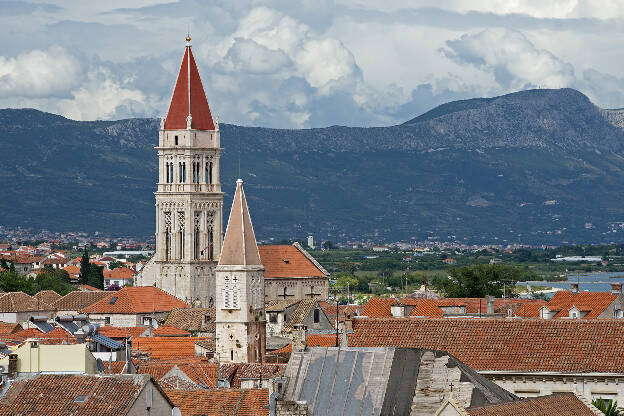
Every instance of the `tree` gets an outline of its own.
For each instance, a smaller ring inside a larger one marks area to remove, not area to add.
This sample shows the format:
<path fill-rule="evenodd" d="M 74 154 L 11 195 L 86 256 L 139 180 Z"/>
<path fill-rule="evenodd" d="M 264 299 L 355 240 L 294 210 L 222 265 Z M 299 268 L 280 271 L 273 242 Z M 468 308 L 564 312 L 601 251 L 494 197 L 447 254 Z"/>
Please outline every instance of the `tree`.
<path fill-rule="evenodd" d="M 433 283 L 437 290 L 442 292 L 449 297 L 483 297 L 487 295 L 491 295 L 497 297 L 502 297 L 505 291 L 505 286 L 509 287 L 505 294 L 508 298 L 516 295 L 513 289 L 514 282 L 518 280 L 518 276 L 523 271 L 517 267 L 499 264 L 492 265 L 477 263 L 457 268 L 448 269 L 448 277 L 436 278 Z"/>
<path fill-rule="evenodd" d="M 126 267 L 126 266 L 123 262 L 119 261 L 111 261 L 108 265 L 109 270 L 114 270 L 115 268 L 122 267 Z"/>
<path fill-rule="evenodd" d="M 97 265 L 91 264 L 89 268 L 89 272 L 86 284 L 95 287 L 99 289 L 104 289 L 103 267 Z"/>
<path fill-rule="evenodd" d="M 617 401 L 613 400 L 606 400 L 602 398 L 599 398 L 592 401 L 592 404 L 599 410 L 603 413 L 608 416 L 619 416 L 623 415 L 623 412 L 617 408 Z"/>
<path fill-rule="evenodd" d="M 1 260 L 0 258 L 0 268 L 1 268 L 7 271 L 11 268 L 10 267 L 7 262 L 3 257 Z"/>
<path fill-rule="evenodd" d="M 75 289 L 70 283 L 69 275 L 65 270 L 53 269 L 50 265 L 46 265 L 42 271 L 35 277 L 35 291 L 37 292 L 43 290 L 52 290 L 63 296 Z"/>
<path fill-rule="evenodd" d="M 6 292 L 21 291 L 31 295 L 35 294 L 37 291 L 35 285 L 34 279 L 25 276 L 21 276 L 14 270 L 0 272 L 0 289 Z"/>
<path fill-rule="evenodd" d="M 88 252 L 85 246 L 82 256 L 80 264 L 80 279 L 82 284 L 87 284 L 88 279 L 90 272 L 90 261 Z"/>

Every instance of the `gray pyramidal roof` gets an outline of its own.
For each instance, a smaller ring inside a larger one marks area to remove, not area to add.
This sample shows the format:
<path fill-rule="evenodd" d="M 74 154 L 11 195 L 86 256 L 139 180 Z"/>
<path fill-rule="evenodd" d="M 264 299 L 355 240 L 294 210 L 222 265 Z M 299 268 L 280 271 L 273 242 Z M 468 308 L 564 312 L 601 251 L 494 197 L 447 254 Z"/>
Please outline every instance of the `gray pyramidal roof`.
<path fill-rule="evenodd" d="M 473 387 L 470 401 L 472 405 L 496 404 L 515 400 L 519 398 L 476 373 L 447 352 L 420 349 L 367 347 L 325 348 L 314 347 L 302 352 L 293 352 L 284 375 L 289 379 L 284 398 L 290 401 L 307 401 L 309 414 L 328 415 L 361 416 L 409 415 L 413 403 L 423 356 L 448 357 L 448 368 L 459 368 L 462 382 L 470 382 Z M 448 380 L 437 380 L 445 385 Z"/>
<path fill-rule="evenodd" d="M 243 187 L 243 180 L 237 179 L 237 185 L 229 218 L 223 246 L 218 265 L 255 265 L 260 266 L 262 265 L 251 220 L 247 204 Z"/>

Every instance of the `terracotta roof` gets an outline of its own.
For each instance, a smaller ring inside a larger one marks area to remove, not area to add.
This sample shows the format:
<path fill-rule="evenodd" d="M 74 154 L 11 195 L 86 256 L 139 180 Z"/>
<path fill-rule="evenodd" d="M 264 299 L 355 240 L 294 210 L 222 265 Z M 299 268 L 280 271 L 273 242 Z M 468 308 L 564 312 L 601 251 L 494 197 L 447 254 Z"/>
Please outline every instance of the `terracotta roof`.
<path fill-rule="evenodd" d="M 102 335 L 117 340 L 124 340 L 129 337 L 137 338 L 143 335 L 149 328 L 143 326 L 135 327 L 123 327 L 105 326 L 101 326 L 98 331 Z"/>
<path fill-rule="evenodd" d="M 528 318 L 540 318 L 540 309 L 545 306 L 547 302 L 542 300 L 543 301 L 539 301 L 532 303 L 528 303 L 521 305 L 521 307 L 516 310 L 515 315 L 519 317 Z"/>
<path fill-rule="evenodd" d="M 78 311 L 96 302 L 109 295 L 112 292 L 98 291 L 72 291 L 54 302 L 52 305 L 56 310 L 63 311 Z"/>
<path fill-rule="evenodd" d="M 444 315 L 443 311 L 440 308 L 435 300 L 431 299 L 423 299 L 414 307 L 409 316 L 424 316 L 429 317 L 442 318 Z"/>
<path fill-rule="evenodd" d="M 155 379 L 161 381 L 175 366 L 197 385 L 209 388 L 215 388 L 218 370 L 218 365 L 209 361 L 205 358 L 199 357 L 194 357 L 190 358 L 164 359 L 153 359 L 146 361 L 137 363 L 137 372 L 141 374 L 149 374 Z"/>
<path fill-rule="evenodd" d="M 107 292 L 108 295 L 81 310 L 85 313 L 108 313 L 129 314 L 171 311 L 176 308 L 180 308 L 189 307 L 189 305 L 175 297 L 160 289 L 152 286 L 138 287 L 133 287 L 129 286 L 115 292 Z"/>
<path fill-rule="evenodd" d="M 0 296 L 0 312 L 26 312 L 49 311 L 55 310 L 52 306 L 23 292 L 8 292 Z"/>
<path fill-rule="evenodd" d="M 192 119 L 191 128 L 199 130 L 215 130 L 215 126 L 201 80 L 191 48 L 190 46 L 186 48 L 168 112 L 164 125 L 166 130 L 187 129 L 187 116 L 191 113 Z"/>
<path fill-rule="evenodd" d="M 327 275 L 320 269 L 294 245 L 260 245 L 259 250 L 262 264 L 265 268 L 265 278 L 282 278 L 305 277 L 327 277 Z"/>
<path fill-rule="evenodd" d="M 0 338 L 3 337 L 22 331 L 23 329 L 21 325 L 16 323 L 10 323 L 0 322 Z"/>
<path fill-rule="evenodd" d="M 126 366 L 126 362 L 124 361 L 107 361 L 103 362 L 104 369 L 104 373 L 107 374 L 122 374 L 122 373 Z M 109 371 L 109 367 L 110 365 L 110 369 Z"/>
<path fill-rule="evenodd" d="M 141 337 L 134 339 L 132 346 L 134 350 L 148 353 L 152 359 L 188 358 L 195 356 L 195 341 L 211 339 L 208 337 Z"/>
<path fill-rule="evenodd" d="M 59 327 L 54 328 L 51 332 L 45 333 L 36 328 L 29 328 L 6 336 L 5 340 L 24 341 L 30 338 L 39 340 L 42 344 L 73 344 L 77 343 L 77 339 L 67 331 Z"/>
<path fill-rule="evenodd" d="M 26 380 L 20 383 L 14 383 L 0 402 L 0 415 L 61 416 L 61 415 L 88 416 L 121 415 L 127 413 L 146 384 L 150 382 L 149 376 L 141 375 L 94 376 L 88 375 L 62 375 L 42 374 L 35 378 Z"/>
<path fill-rule="evenodd" d="M 249 389 L 245 390 L 233 389 L 220 389 L 218 390 L 207 390 L 185 391 L 178 390 L 166 392 L 175 405 L 180 409 L 183 416 L 205 415 L 210 416 L 234 415 L 241 416 L 269 416 L 269 394 L 268 389 Z"/>
<path fill-rule="evenodd" d="M 243 182 L 240 178 L 237 183 L 224 240 L 223 246 L 218 265 L 262 265 L 249 212 L 243 187 Z"/>
<path fill-rule="evenodd" d="M 62 297 L 61 295 L 60 295 L 56 292 L 52 290 L 42 290 L 44 291 L 40 291 L 33 296 L 36 299 L 40 302 L 51 305 L 54 302 Z"/>
<path fill-rule="evenodd" d="M 570 291 L 558 291 L 555 294 L 545 306 L 552 311 L 560 311 L 555 315 L 554 319 L 567 318 L 569 315 L 569 309 L 575 306 L 580 310 L 588 313 L 582 319 L 596 319 L 602 313 L 618 298 L 618 294 L 613 294 L 609 292 L 582 292 L 574 293 Z"/>
<path fill-rule="evenodd" d="M 474 416 L 556 416 L 596 416 L 597 413 L 593 411 L 573 393 L 556 393 L 546 396 L 530 398 L 477 408 L 470 408 L 466 409 L 469 415 Z"/>
<path fill-rule="evenodd" d="M 373 317 L 373 318 L 390 317 L 392 316 L 391 311 L 391 306 L 396 303 L 396 299 L 392 298 L 370 298 L 368 302 L 366 303 L 362 312 L 362 316 Z"/>
<path fill-rule="evenodd" d="M 134 271 L 126 267 L 118 267 L 112 270 L 104 270 L 103 275 L 105 279 L 133 279 L 135 274 Z"/>
<path fill-rule="evenodd" d="M 551 320 L 529 319 L 450 319 L 398 318 L 380 319 L 358 318 L 353 321 L 353 333 L 349 335 L 349 346 L 360 347 L 382 346 L 435 349 L 447 351 L 477 371 L 489 370 L 526 372 L 549 371 L 568 373 L 602 372 L 613 373 L 624 373 L 624 322 L 613 320 Z"/>
<path fill-rule="evenodd" d="M 194 332 L 200 331 L 205 332 L 215 332 L 215 307 L 210 308 L 179 308 L 173 309 L 167 318 L 165 325 L 168 325 L 183 329 L 187 331 Z"/>
<path fill-rule="evenodd" d="M 189 336 L 192 334 L 191 333 L 182 329 L 171 326 L 165 325 L 159 327 L 153 331 L 154 336 Z"/>
<path fill-rule="evenodd" d="M 61 258 L 47 258 L 41 262 L 42 265 L 51 264 L 56 264 L 63 265 L 67 263 L 68 261 L 67 259 Z"/>

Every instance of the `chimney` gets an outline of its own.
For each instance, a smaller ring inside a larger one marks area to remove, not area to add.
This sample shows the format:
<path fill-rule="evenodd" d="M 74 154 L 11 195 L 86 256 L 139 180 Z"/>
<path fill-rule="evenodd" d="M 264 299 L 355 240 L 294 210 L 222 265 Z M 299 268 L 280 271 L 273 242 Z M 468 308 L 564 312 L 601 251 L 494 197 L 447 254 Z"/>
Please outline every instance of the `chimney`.
<path fill-rule="evenodd" d="M 353 330 L 353 320 L 351 314 L 347 314 L 345 317 L 344 321 L 345 329 L 348 333 L 349 332 Z"/>
<path fill-rule="evenodd" d="M 494 314 L 494 304 L 495 298 L 492 296 L 486 296 L 486 300 L 487 308 L 486 310 L 488 315 Z"/>
<path fill-rule="evenodd" d="M 304 351 L 307 347 L 307 327 L 302 324 L 295 324 L 294 326 L 292 344 L 292 352 L 300 351 Z"/>
<path fill-rule="evenodd" d="M 622 283 L 612 283 L 611 286 L 611 293 L 614 294 L 618 294 L 616 295 L 622 294 Z"/>
<path fill-rule="evenodd" d="M 579 291 L 579 284 L 577 283 L 572 283 L 572 289 L 572 293 L 578 293 Z"/>
<path fill-rule="evenodd" d="M 15 377 L 17 370 L 18 357 L 17 354 L 9 354 L 8 375 L 9 378 L 11 379 Z"/>

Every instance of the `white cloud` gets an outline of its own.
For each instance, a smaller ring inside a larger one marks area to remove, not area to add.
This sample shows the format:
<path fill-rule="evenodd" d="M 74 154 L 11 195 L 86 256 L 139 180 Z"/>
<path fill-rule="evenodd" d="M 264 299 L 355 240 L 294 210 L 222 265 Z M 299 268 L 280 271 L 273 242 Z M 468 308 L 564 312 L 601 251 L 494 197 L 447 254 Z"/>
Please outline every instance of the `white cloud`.
<path fill-rule="evenodd" d="M 445 55 L 458 62 L 470 64 L 482 69 L 491 73 L 498 84 L 508 90 L 516 90 L 536 87 L 559 88 L 572 85 L 575 79 L 574 70 L 571 64 L 562 61 L 548 51 L 537 48 L 520 32 L 503 29 L 489 29 L 475 34 L 466 34 L 455 40 L 446 41 L 448 48 L 444 50 Z"/>
<path fill-rule="evenodd" d="M 22 97 L 37 97 L 60 96 L 66 95 L 70 90 L 81 82 L 81 65 L 78 60 L 68 53 L 63 47 L 53 46 L 46 50 L 33 50 L 21 53 L 15 58 L 0 57 L 0 94 L 5 96 Z"/>
<path fill-rule="evenodd" d="M 120 82 L 112 80 L 110 71 L 100 68 L 89 72 L 86 82 L 71 93 L 74 98 L 62 100 L 57 104 L 63 115 L 69 118 L 79 120 L 107 119 L 132 114 L 144 114 L 146 109 L 146 97 L 141 91 L 124 87 Z"/>

